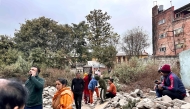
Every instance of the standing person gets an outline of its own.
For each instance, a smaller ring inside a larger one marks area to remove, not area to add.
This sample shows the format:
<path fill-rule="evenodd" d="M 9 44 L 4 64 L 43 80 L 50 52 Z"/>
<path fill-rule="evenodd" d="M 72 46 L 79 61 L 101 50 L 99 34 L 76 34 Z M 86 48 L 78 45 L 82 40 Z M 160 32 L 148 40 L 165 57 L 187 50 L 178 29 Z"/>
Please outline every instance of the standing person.
<path fill-rule="evenodd" d="M 95 90 L 97 97 L 97 99 L 101 98 L 98 96 L 100 96 L 98 87 L 96 85 Z M 97 70 L 97 72 L 96 70 L 94 75 L 102 76 L 101 75 L 100 69 Z M 97 85 L 98 85 L 98 84 L 97 83 Z"/>
<path fill-rule="evenodd" d="M 43 99 L 42 101 L 42 96 L 44 84 L 44 80 L 38 76 L 40 72 L 40 69 L 37 67 L 31 67 L 30 71 L 29 72 L 29 77 L 27 81 L 25 82 L 25 86 L 28 90 L 28 94 L 29 94 L 26 104 L 25 109 L 42 109 Z"/>
<path fill-rule="evenodd" d="M 85 104 L 90 103 L 90 101 L 88 100 L 90 100 L 89 96 L 90 96 L 88 88 L 88 85 L 91 79 L 92 74 L 90 72 L 87 77 L 86 75 L 84 79 L 83 78 L 84 82 L 84 98 Z"/>
<path fill-rule="evenodd" d="M 107 89 L 106 83 L 105 80 L 104 80 L 102 75 L 100 76 L 96 75 L 95 78 L 97 80 L 99 84 L 98 88 L 101 88 L 100 95 L 100 99 L 101 99 L 100 103 L 103 103 L 105 101 L 105 97 Z"/>
<path fill-rule="evenodd" d="M 15 81 L 12 81 L 4 79 L 0 79 L 0 109 L 24 109 L 24 107 L 27 97 L 27 92 L 25 88 L 26 87 L 21 86 L 23 85 Z"/>
<path fill-rule="evenodd" d="M 88 85 L 88 88 L 90 96 L 90 103 L 92 107 L 93 105 L 93 95 L 95 88 L 97 85 L 97 80 L 93 77 Z"/>
<path fill-rule="evenodd" d="M 184 86 L 180 79 L 175 74 L 171 72 L 170 65 L 166 64 L 162 66 L 161 71 L 162 72 L 164 77 L 164 81 L 162 82 L 163 83 L 158 85 L 158 89 L 156 90 L 159 94 L 159 98 L 160 97 L 164 95 L 166 95 L 172 98 L 172 99 L 176 99 L 176 98 L 181 100 L 184 99 L 185 95 L 186 97 L 186 91 Z"/>
<path fill-rule="evenodd" d="M 83 95 L 84 86 L 84 82 L 82 78 L 81 79 L 80 74 L 78 71 L 76 74 L 76 79 L 75 77 L 72 81 L 71 88 L 74 94 L 74 98 L 76 107 L 76 109 L 81 109 L 82 93 Z"/>
<path fill-rule="evenodd" d="M 54 96 L 52 101 L 52 105 L 53 109 L 72 109 L 72 104 L 74 100 L 73 99 L 73 94 L 70 88 L 71 87 L 66 87 L 67 85 L 67 80 L 63 79 L 57 79 L 56 83 L 56 87 L 57 91 Z"/>
<path fill-rule="evenodd" d="M 116 87 L 113 82 L 113 79 L 110 78 L 108 81 L 109 86 L 110 86 L 108 90 L 106 91 L 109 93 L 106 94 L 106 98 L 112 98 L 116 96 L 117 89 L 116 88 Z"/>

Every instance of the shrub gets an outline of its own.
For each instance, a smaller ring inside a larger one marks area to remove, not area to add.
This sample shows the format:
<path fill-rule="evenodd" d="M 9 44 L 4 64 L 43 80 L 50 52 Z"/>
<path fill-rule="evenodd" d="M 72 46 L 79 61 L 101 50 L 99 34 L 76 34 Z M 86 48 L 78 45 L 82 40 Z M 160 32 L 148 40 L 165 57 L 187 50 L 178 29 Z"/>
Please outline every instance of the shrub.
<path fill-rule="evenodd" d="M 71 85 L 72 80 L 75 76 L 75 74 L 71 72 L 70 71 L 69 73 L 67 68 L 65 72 L 65 70 L 57 69 L 53 68 L 55 69 L 51 68 L 46 68 L 48 69 L 42 69 L 41 75 L 42 75 L 45 80 L 45 86 L 55 86 L 55 81 L 59 78 L 63 78 L 67 80 L 68 81 L 68 85 Z"/>

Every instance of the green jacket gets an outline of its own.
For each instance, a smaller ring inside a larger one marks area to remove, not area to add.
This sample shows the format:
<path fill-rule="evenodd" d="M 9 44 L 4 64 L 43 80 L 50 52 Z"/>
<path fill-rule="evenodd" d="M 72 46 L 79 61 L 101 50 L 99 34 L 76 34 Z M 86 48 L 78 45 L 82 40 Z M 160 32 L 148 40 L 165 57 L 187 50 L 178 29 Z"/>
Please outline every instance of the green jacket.
<path fill-rule="evenodd" d="M 30 76 L 32 77 L 29 77 L 27 81 L 25 83 L 25 87 L 27 88 L 28 92 L 28 98 L 26 104 L 27 107 L 31 107 L 39 105 L 42 105 L 43 104 L 42 97 L 43 90 L 44 84 L 44 80 L 41 78 L 37 76 L 33 77 L 35 76 Z"/>
<path fill-rule="evenodd" d="M 107 88 L 105 80 L 99 77 L 100 76 L 95 76 L 95 79 L 98 80 L 99 84 L 99 88 L 105 89 L 106 91 Z"/>

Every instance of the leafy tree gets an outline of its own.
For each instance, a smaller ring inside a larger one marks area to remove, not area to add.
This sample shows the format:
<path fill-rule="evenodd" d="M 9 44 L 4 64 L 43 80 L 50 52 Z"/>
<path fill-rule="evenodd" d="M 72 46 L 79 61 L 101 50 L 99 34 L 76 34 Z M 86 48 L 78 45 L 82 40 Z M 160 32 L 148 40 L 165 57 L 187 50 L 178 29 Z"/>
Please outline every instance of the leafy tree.
<path fill-rule="evenodd" d="M 91 57 L 89 52 L 88 51 L 89 47 L 87 45 L 86 37 L 90 34 L 89 27 L 85 22 L 86 21 L 83 21 L 78 24 L 76 24 L 72 23 L 72 28 L 73 34 L 72 32 L 73 36 L 72 34 L 73 38 L 72 36 L 73 40 L 73 48 L 75 53 L 73 54 L 77 55 L 78 58 L 77 59 L 78 62 L 84 62 L 88 61 Z"/>
<path fill-rule="evenodd" d="M 113 28 L 112 27 L 108 21 L 109 20 L 111 19 L 111 16 L 108 15 L 107 12 L 102 12 L 102 10 L 95 10 L 95 9 L 92 11 L 90 11 L 90 14 L 86 16 L 87 22 L 89 24 L 91 35 L 90 34 L 87 38 L 93 51 L 93 55 L 98 61 L 103 63 L 105 64 L 107 63 L 107 59 L 106 61 L 105 57 L 110 59 L 108 60 L 112 60 L 115 57 L 117 52 L 115 52 L 116 50 L 116 45 L 118 41 L 119 37 L 119 35 L 118 34 L 113 32 Z M 113 61 L 112 64 L 107 64 L 107 66 L 112 65 L 113 65 Z M 110 55 L 107 53 L 115 53 L 111 55 Z M 110 46 L 113 49 L 109 49 Z"/>
<path fill-rule="evenodd" d="M 17 61 L 18 55 L 22 55 L 21 54 L 15 47 L 15 43 L 14 43 L 12 38 L 8 36 L 4 35 L 0 35 L 0 65 L 9 65 L 13 63 L 15 63 L 16 59 Z"/>
<path fill-rule="evenodd" d="M 126 53 L 128 57 L 129 60 L 132 56 L 136 56 L 139 57 L 144 49 L 148 47 L 151 44 L 148 41 L 148 35 L 142 28 L 136 27 L 138 28 L 134 28 L 130 30 L 128 30 L 128 31 L 124 36 L 122 42 L 123 46 L 122 44 L 122 48 Z"/>
<path fill-rule="evenodd" d="M 27 20 L 24 25 L 23 23 L 21 26 L 19 31 L 18 29 L 15 33 L 14 41 L 15 41 L 17 46 L 20 51 L 24 52 L 25 59 L 27 60 L 34 61 L 34 63 L 39 65 L 44 64 L 48 65 L 46 66 L 51 66 L 58 67 L 54 65 L 58 65 L 56 63 L 52 63 L 55 57 L 55 53 L 57 56 L 58 51 L 64 51 L 63 54 L 64 56 L 72 50 L 72 43 L 73 41 L 71 37 L 72 33 L 72 31 L 71 26 L 67 25 L 62 25 L 55 21 L 49 18 L 41 17 L 37 18 L 37 19 Z M 55 59 L 63 61 L 60 56 L 60 59 Z M 59 57 L 58 55 L 56 58 Z"/>

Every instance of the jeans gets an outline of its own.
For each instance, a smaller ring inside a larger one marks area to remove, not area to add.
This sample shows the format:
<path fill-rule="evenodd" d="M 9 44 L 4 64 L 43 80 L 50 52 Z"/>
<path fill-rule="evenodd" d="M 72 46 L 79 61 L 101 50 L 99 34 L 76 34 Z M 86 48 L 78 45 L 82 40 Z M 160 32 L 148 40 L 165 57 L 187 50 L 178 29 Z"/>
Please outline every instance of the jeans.
<path fill-rule="evenodd" d="M 184 99 L 185 96 L 181 93 L 179 92 L 175 92 L 168 90 L 162 90 L 156 89 L 156 91 L 157 97 L 161 97 L 165 95 L 169 96 L 171 99 L 180 99 L 180 100 Z"/>
<path fill-rule="evenodd" d="M 36 105 L 38 106 L 28 107 L 26 105 L 24 109 L 42 109 L 42 105 Z"/>
<path fill-rule="evenodd" d="M 81 109 L 82 96 L 82 94 L 80 94 L 76 93 L 78 94 L 74 93 L 74 97 L 76 108 L 77 109 Z"/>

